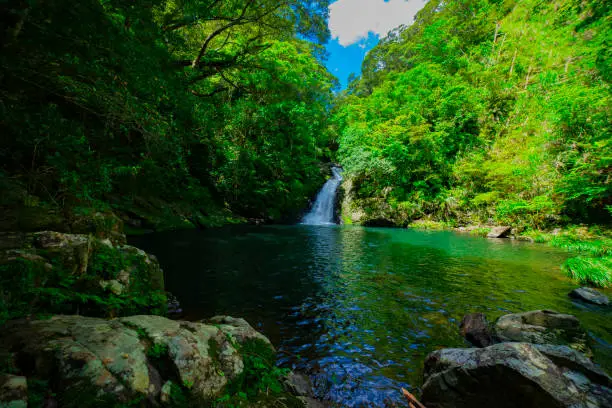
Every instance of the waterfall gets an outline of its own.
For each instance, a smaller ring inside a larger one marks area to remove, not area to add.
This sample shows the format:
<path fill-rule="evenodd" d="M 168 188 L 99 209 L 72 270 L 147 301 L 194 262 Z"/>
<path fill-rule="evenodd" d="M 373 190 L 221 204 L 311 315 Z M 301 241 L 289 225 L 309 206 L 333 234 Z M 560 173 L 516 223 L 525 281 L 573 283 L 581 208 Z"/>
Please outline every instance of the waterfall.
<path fill-rule="evenodd" d="M 326 182 L 318 194 L 314 204 L 310 212 L 303 217 L 302 224 L 313 225 L 325 225 L 334 224 L 334 214 L 336 193 L 342 179 L 340 167 L 332 167 L 332 171 L 333 177 L 326 181 Z"/>

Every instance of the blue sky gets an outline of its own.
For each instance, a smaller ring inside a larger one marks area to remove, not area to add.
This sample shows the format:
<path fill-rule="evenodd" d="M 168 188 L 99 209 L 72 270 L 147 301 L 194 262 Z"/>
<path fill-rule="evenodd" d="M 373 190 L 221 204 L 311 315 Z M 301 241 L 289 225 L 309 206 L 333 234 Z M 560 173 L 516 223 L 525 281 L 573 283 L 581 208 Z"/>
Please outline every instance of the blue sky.
<path fill-rule="evenodd" d="M 332 38 L 326 47 L 329 54 L 328 60 L 326 64 L 328 68 L 340 81 L 342 89 L 346 88 L 348 78 L 351 73 L 360 74 L 362 61 L 367 52 L 373 48 L 390 30 L 403 24 L 409 25 L 413 22 L 414 16 L 425 4 L 427 0 L 336 0 L 330 6 L 330 13 L 329 26 Z"/>

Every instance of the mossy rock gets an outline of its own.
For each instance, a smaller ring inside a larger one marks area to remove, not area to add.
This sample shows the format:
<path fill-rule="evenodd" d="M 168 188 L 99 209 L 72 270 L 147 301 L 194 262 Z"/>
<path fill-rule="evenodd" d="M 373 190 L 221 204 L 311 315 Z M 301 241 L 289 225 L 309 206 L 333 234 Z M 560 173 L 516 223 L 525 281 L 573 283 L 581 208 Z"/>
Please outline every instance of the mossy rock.
<path fill-rule="evenodd" d="M 48 320 L 18 320 L 7 323 L 0 333 L 0 355 L 14 354 L 14 375 L 27 377 L 29 398 L 40 401 L 51 395 L 56 405 L 64 407 L 116 407 L 139 406 L 188 407 L 231 406 L 247 406 L 256 407 L 283 405 L 290 407 L 304 407 L 302 400 L 281 387 L 281 374 L 286 371 L 275 366 L 275 352 L 268 339 L 256 331 L 242 319 L 222 317 L 214 324 L 174 321 L 162 317 L 141 315 L 111 320 L 78 316 L 56 316 Z"/>
<path fill-rule="evenodd" d="M 76 313 L 93 316 L 118 316 L 142 313 L 166 314 L 167 300 L 164 290 L 163 272 L 158 262 L 154 257 L 135 247 L 114 244 L 108 239 L 101 239 L 88 235 L 68 234 L 47 231 L 30 234 L 10 233 L 0 234 L 0 320 L 42 313 Z"/>

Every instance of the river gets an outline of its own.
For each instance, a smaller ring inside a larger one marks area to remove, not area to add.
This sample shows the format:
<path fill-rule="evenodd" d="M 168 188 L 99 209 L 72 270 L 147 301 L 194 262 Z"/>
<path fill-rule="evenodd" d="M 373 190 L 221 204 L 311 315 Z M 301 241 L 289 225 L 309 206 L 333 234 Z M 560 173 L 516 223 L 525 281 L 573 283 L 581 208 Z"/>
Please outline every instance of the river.
<path fill-rule="evenodd" d="M 131 238 L 131 243 L 156 255 L 164 268 L 167 289 L 179 298 L 187 319 L 202 319 L 221 314 L 243 317 L 270 338 L 279 351 L 279 362 L 284 366 L 308 373 L 314 381 L 318 396 L 344 406 L 405 406 L 398 387 L 404 387 L 417 392 L 422 382 L 422 367 L 425 356 L 434 349 L 465 345 L 457 326 L 465 312 L 485 312 L 490 320 L 507 313 L 541 309 L 550 309 L 576 315 L 591 334 L 596 361 L 612 372 L 612 311 L 571 301 L 566 295 L 576 285 L 564 277 L 559 267 L 568 256 L 566 252 L 543 245 L 506 240 L 491 240 L 448 232 L 425 232 L 403 229 L 386 229 L 328 225 L 324 226 L 298 225 L 294 226 L 238 226 L 207 230 L 158 233 Z"/>

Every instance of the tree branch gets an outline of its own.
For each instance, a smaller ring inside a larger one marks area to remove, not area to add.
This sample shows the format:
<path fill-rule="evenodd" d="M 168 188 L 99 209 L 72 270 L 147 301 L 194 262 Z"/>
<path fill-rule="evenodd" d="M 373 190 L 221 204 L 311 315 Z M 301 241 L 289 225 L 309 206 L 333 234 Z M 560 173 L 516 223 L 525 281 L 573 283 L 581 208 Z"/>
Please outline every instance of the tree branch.
<path fill-rule="evenodd" d="M 207 49 L 213 39 L 228 29 L 233 27 L 239 25 L 247 24 L 251 20 L 245 20 L 246 14 L 251 5 L 255 3 L 255 0 L 248 0 L 241 12 L 239 16 L 230 23 L 224 26 L 219 28 L 211 33 L 206 39 L 203 44 L 198 54 L 191 64 L 191 68 L 196 68 L 199 64 Z"/>
<path fill-rule="evenodd" d="M 190 91 L 194 96 L 201 97 L 211 97 L 217 94 L 223 92 L 228 91 L 231 89 L 228 87 L 221 87 L 216 89 L 211 92 L 205 94 L 198 92 L 194 90 L 190 90 Z"/>

